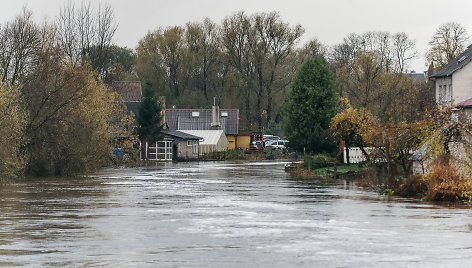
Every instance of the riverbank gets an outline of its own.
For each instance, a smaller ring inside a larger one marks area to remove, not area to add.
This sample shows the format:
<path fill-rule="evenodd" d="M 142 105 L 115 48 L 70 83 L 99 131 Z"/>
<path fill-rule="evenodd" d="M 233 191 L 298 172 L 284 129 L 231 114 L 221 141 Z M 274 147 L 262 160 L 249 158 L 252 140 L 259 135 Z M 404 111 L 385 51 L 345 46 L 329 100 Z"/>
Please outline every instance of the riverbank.
<path fill-rule="evenodd" d="M 457 170 L 450 166 L 437 166 L 431 173 L 423 175 L 407 176 L 387 174 L 380 166 L 374 166 L 344 165 L 337 166 L 336 173 L 333 166 L 312 169 L 304 163 L 300 162 L 288 165 L 285 170 L 295 176 L 306 178 L 339 179 L 354 180 L 356 185 L 368 191 L 374 191 L 384 195 L 393 195 L 401 197 L 413 198 L 421 200 L 434 201 L 447 201 L 472 202 L 472 181 L 463 177 Z"/>
<path fill-rule="evenodd" d="M 219 152 L 213 152 L 204 154 L 199 160 L 206 161 L 210 161 L 243 160 L 285 160 L 290 159 L 292 160 L 297 158 L 297 155 L 286 150 L 278 149 L 269 150 L 260 152 L 254 152 L 242 150 L 231 150 Z"/>
<path fill-rule="evenodd" d="M 354 178 L 358 176 L 366 170 L 355 163 L 355 165 L 341 165 L 337 166 L 335 171 L 334 166 L 320 167 L 322 168 L 312 169 L 305 167 L 303 162 L 295 162 L 285 166 L 285 171 L 294 175 L 299 176 L 305 178 L 328 178 L 332 179 L 339 178 Z"/>

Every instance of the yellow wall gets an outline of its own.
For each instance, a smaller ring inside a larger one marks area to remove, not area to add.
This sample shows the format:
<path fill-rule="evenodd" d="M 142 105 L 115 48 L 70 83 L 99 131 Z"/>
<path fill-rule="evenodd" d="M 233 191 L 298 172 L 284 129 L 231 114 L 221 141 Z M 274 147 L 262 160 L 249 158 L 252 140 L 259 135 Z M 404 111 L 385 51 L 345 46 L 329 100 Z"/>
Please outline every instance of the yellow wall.
<path fill-rule="evenodd" d="M 226 136 L 226 137 L 229 143 L 228 148 L 228 150 L 234 150 L 235 148 L 235 143 L 236 139 L 235 136 L 229 135 Z"/>
<path fill-rule="evenodd" d="M 237 136 L 237 147 L 242 149 L 245 150 L 249 150 L 250 148 L 250 146 L 251 136 L 247 135 L 247 136 L 240 135 L 242 136 Z"/>
<path fill-rule="evenodd" d="M 247 135 L 236 136 L 234 135 L 226 135 L 227 139 L 229 143 L 228 148 L 228 150 L 232 150 L 240 148 L 244 150 L 249 150 L 250 146 L 250 144 L 251 136 Z M 236 146 L 237 144 L 237 148 Z"/>

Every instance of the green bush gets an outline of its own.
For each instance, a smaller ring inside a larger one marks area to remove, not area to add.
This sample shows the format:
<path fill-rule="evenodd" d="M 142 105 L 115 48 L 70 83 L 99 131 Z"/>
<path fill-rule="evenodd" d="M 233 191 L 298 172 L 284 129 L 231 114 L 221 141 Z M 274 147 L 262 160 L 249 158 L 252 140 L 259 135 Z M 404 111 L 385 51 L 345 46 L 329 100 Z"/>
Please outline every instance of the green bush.
<path fill-rule="evenodd" d="M 312 156 L 308 154 L 305 158 L 303 166 L 304 168 L 313 170 L 317 169 L 331 166 L 333 162 L 327 155 L 321 154 L 317 154 Z"/>

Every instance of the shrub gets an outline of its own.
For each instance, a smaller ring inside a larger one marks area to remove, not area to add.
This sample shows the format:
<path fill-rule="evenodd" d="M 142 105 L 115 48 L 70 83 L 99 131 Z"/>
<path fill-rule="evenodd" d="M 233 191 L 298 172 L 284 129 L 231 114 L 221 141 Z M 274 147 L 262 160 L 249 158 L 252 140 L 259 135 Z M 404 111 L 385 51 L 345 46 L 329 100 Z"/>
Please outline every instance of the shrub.
<path fill-rule="evenodd" d="M 427 199 L 437 201 L 450 201 L 467 198 L 467 194 L 471 189 L 471 183 L 466 179 L 453 167 L 449 165 L 437 165 L 434 169 L 427 177 L 429 182 L 428 183 Z"/>
<path fill-rule="evenodd" d="M 396 192 L 397 195 L 404 197 L 421 198 L 427 195 L 428 189 L 428 181 L 427 177 L 419 175 L 415 175 L 408 178 L 404 184 L 400 185 Z"/>
<path fill-rule="evenodd" d="M 314 156 L 307 155 L 305 158 L 304 162 L 303 167 L 306 168 L 313 170 L 317 169 L 331 166 L 333 161 L 327 156 L 323 154 L 312 155 Z"/>

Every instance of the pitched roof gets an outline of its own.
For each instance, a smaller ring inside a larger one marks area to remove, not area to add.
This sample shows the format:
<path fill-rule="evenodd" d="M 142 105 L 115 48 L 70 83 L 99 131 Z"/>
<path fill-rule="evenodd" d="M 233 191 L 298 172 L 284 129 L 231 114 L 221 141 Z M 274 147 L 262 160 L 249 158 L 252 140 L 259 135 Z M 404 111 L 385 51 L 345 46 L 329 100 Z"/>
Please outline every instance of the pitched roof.
<path fill-rule="evenodd" d="M 141 81 L 112 81 L 111 88 L 120 95 L 123 101 L 127 108 L 127 110 L 133 112 L 134 116 L 137 117 L 139 110 L 139 105 L 141 102 L 142 94 Z M 136 126 L 136 120 L 132 125 Z"/>
<path fill-rule="evenodd" d="M 169 130 L 223 130 L 226 134 L 233 135 L 238 134 L 239 124 L 239 109 L 219 109 L 220 117 L 220 126 L 216 127 L 212 126 L 212 109 L 166 109 L 166 122 Z"/>
<path fill-rule="evenodd" d="M 220 137 L 225 135 L 223 131 L 221 130 L 185 130 L 181 131 L 191 135 L 199 136 L 203 139 L 200 143 L 200 145 L 212 145 L 217 144 L 220 138 Z"/>
<path fill-rule="evenodd" d="M 163 130 L 162 129 L 162 133 L 169 136 L 185 140 L 199 140 L 203 138 L 197 136 L 186 133 L 181 131 Z"/>
<path fill-rule="evenodd" d="M 424 143 L 419 149 L 414 152 L 409 158 L 410 161 L 422 161 L 423 159 L 426 155 L 427 149 L 429 142 Z"/>
<path fill-rule="evenodd" d="M 456 58 L 449 64 L 445 67 L 430 77 L 437 78 L 446 77 L 450 76 L 456 71 L 462 68 L 469 63 L 472 59 L 472 45 L 470 45 L 467 49 Z"/>
<path fill-rule="evenodd" d="M 419 82 L 421 82 L 426 83 L 427 81 L 425 73 L 421 73 L 409 72 L 411 73 L 406 74 L 410 77 Z"/>
<path fill-rule="evenodd" d="M 141 102 L 142 93 L 141 82 L 139 81 L 113 81 L 111 86 L 113 90 L 114 90 L 122 97 L 124 102 Z"/>
<path fill-rule="evenodd" d="M 468 99 L 455 105 L 455 107 L 472 107 L 472 98 Z"/>

